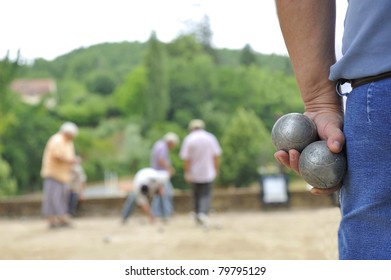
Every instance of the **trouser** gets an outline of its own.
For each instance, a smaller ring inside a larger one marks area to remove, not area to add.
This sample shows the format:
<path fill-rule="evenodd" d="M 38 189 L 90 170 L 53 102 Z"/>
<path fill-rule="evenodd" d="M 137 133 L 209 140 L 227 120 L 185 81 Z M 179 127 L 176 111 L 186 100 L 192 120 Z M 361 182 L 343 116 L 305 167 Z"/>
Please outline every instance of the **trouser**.
<path fill-rule="evenodd" d="M 210 208 L 211 200 L 211 193 L 212 183 L 210 182 L 208 183 L 192 183 L 193 198 L 194 206 L 194 210 L 197 215 L 200 214 L 208 214 Z"/>
<path fill-rule="evenodd" d="M 128 196 L 123 206 L 122 213 L 123 222 L 124 220 L 125 222 L 132 213 L 135 207 L 137 195 L 136 192 L 131 192 Z"/>
<path fill-rule="evenodd" d="M 71 191 L 69 196 L 69 200 L 68 213 L 71 215 L 76 215 L 77 210 L 79 203 L 79 194 L 77 192 Z"/>
<path fill-rule="evenodd" d="M 159 194 L 154 194 L 151 205 L 152 210 L 152 214 L 156 217 L 159 217 L 166 218 L 172 214 L 174 208 L 173 205 L 173 189 L 172 185 L 170 181 L 167 181 L 164 187 L 164 195 L 162 196 Z"/>
<path fill-rule="evenodd" d="M 348 165 L 347 173 L 344 180 L 340 198 L 342 217 L 339 230 L 339 259 L 391 259 L 390 233 L 391 229 L 391 166 L 390 162 L 391 156 L 391 78 L 356 87 L 347 97 L 344 125 L 344 132 L 346 139 L 346 149 Z"/>

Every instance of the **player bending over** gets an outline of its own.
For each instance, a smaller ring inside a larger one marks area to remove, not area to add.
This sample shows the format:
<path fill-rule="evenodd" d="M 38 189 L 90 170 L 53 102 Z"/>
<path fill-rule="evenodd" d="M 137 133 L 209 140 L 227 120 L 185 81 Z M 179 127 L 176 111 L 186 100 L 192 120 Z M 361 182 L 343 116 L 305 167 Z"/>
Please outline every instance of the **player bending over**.
<path fill-rule="evenodd" d="M 124 204 L 122 212 L 122 222 L 125 223 L 130 215 L 134 210 L 136 204 L 140 206 L 144 213 L 147 215 L 151 222 L 154 222 L 155 218 L 152 213 L 149 201 L 149 198 L 156 194 L 163 196 L 164 192 L 164 187 L 166 183 L 169 179 L 169 173 L 165 171 L 156 170 L 152 168 L 143 168 L 136 173 L 133 182 L 133 188 Z M 162 212 L 165 209 L 164 205 L 161 205 Z M 160 200 L 162 204 L 164 200 Z"/>

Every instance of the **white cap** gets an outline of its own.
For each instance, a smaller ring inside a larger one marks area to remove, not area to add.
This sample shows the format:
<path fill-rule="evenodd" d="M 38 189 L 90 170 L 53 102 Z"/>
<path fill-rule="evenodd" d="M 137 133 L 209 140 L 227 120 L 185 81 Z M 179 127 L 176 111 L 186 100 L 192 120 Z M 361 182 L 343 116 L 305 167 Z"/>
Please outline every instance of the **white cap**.
<path fill-rule="evenodd" d="M 205 124 L 202 120 L 198 119 L 193 119 L 189 124 L 188 128 L 190 131 L 196 129 L 203 129 L 205 128 Z"/>
<path fill-rule="evenodd" d="M 71 122 L 65 122 L 60 128 L 60 132 L 71 135 L 76 136 L 78 133 L 78 129 L 77 125 Z"/>
<path fill-rule="evenodd" d="M 175 144 L 176 146 L 179 142 L 179 138 L 177 134 L 172 132 L 168 132 L 168 133 L 164 135 L 163 139 L 167 142 L 170 142 Z"/>

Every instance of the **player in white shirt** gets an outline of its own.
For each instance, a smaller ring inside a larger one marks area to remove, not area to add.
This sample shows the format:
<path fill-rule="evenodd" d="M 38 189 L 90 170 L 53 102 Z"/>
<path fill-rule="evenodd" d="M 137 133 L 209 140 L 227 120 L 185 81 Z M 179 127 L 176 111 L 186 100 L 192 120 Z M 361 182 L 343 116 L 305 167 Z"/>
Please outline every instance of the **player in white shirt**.
<path fill-rule="evenodd" d="M 144 212 L 149 218 L 151 222 L 154 222 L 154 217 L 152 213 L 149 201 L 149 197 L 152 197 L 155 193 L 162 196 L 164 193 L 164 186 L 170 178 L 169 173 L 166 171 L 157 170 L 152 168 L 143 168 L 136 173 L 133 182 L 133 190 L 132 190 L 124 204 L 122 213 L 123 223 L 125 223 L 130 215 L 133 211 L 136 204 L 139 205 Z"/>

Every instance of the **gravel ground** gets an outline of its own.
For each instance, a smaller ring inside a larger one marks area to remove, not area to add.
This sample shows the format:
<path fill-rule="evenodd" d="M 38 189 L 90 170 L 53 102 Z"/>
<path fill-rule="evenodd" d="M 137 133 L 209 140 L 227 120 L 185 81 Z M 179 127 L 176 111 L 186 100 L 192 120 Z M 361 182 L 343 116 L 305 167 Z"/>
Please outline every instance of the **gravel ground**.
<path fill-rule="evenodd" d="M 126 224 L 120 224 L 120 217 L 83 217 L 74 219 L 72 228 L 48 230 L 46 221 L 38 218 L 0 219 L 0 260 L 30 260 L 34 259 L 47 260 L 124 260 L 128 259 L 163 260 L 243 260 L 247 259 L 258 260 L 330 260 L 337 259 L 337 233 L 340 216 L 339 207 L 330 208 L 277 210 L 246 212 L 236 212 L 214 213 L 210 216 L 210 227 L 206 229 L 196 225 L 190 214 L 175 214 L 166 225 L 159 221 L 151 225 L 143 215 L 132 216 Z"/>

